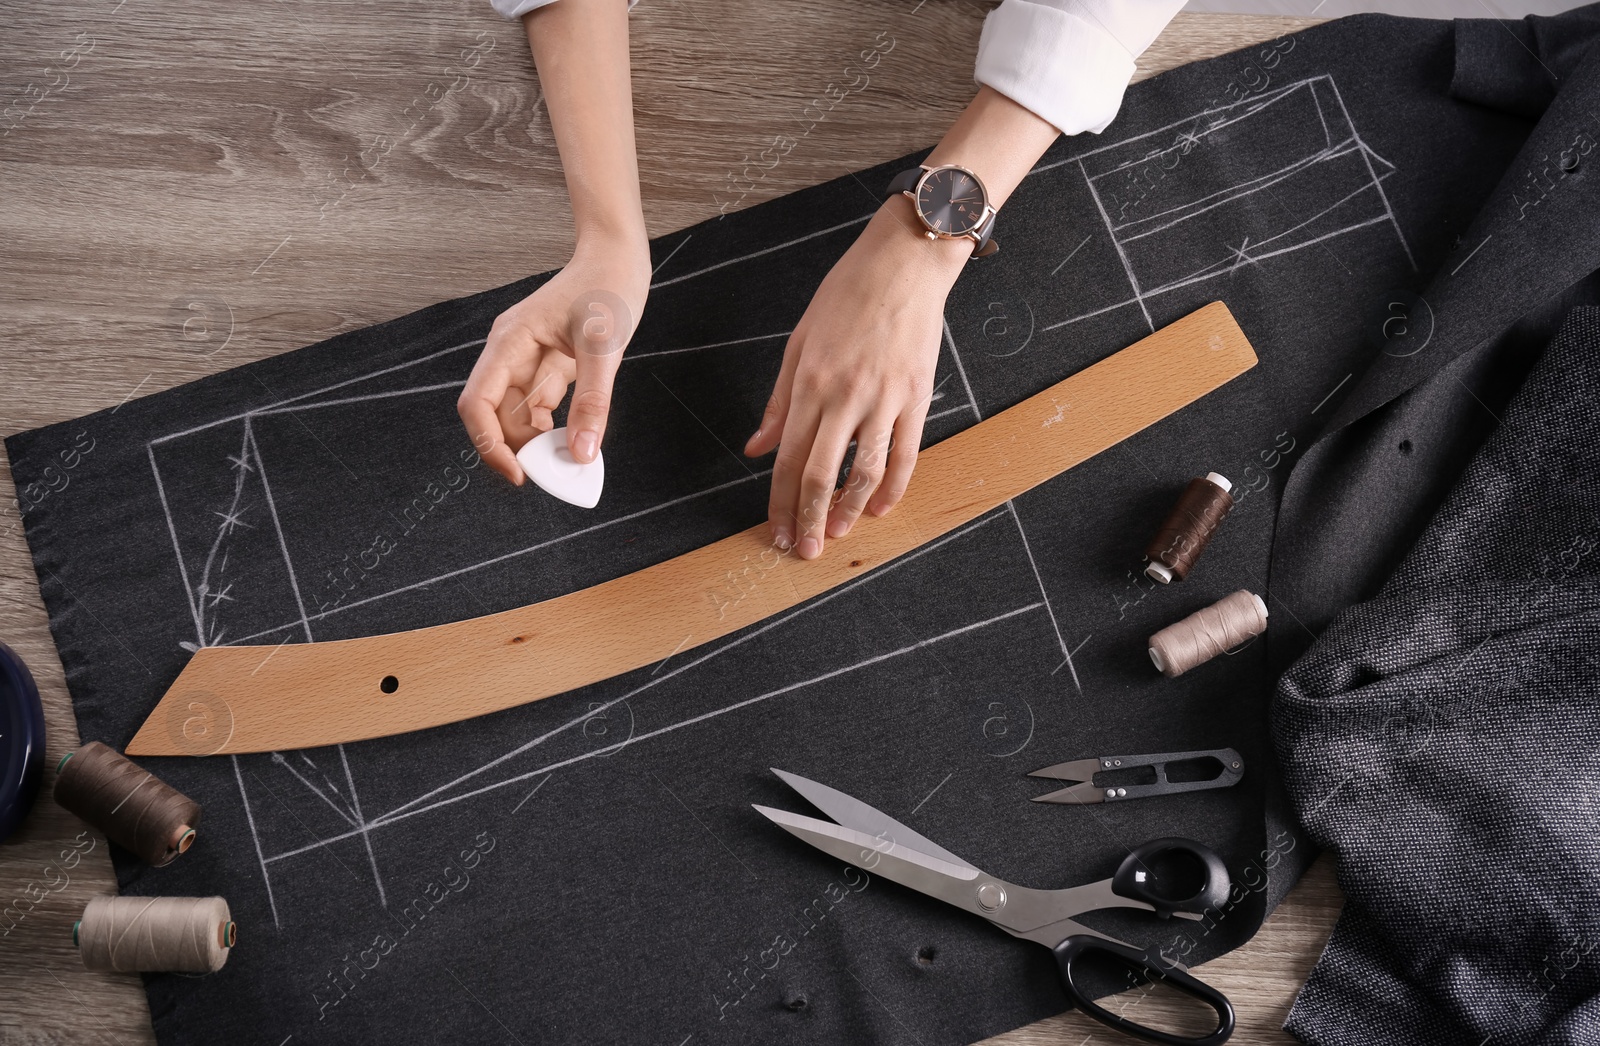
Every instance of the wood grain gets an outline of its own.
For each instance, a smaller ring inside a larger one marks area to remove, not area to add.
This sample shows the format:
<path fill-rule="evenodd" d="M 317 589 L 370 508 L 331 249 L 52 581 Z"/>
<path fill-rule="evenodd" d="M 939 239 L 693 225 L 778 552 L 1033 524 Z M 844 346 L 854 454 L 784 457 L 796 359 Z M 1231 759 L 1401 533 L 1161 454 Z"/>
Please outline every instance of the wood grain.
<path fill-rule="evenodd" d="M 196 652 L 126 748 L 128 755 L 207 755 L 321 747 L 448 724 L 567 692 L 668 658 L 772 617 L 920 547 L 1139 432 L 1256 366 L 1257 356 L 1224 303 L 1215 301 L 1047 389 L 921 452 L 914 485 L 886 518 L 863 518 L 850 534 L 830 543 L 831 554 L 809 562 L 773 546 L 765 524 L 613 580 L 525 607 L 405 632 L 307 644 L 207 647 Z"/>
<path fill-rule="evenodd" d="M 0 38 L 0 304 L 0 430 L 10 433 L 72 418 L 563 263 L 572 243 L 559 163 L 521 33 L 478 2 L 195 4 L 169 0 L 11 1 Z M 739 0 L 645 0 L 632 13 L 636 119 L 646 216 L 652 236 L 896 157 L 933 143 L 970 96 L 972 63 L 985 6 L 963 0 L 802 0 L 772 5 Z M 137 978 L 83 971 L 69 932 L 88 897 L 115 889 L 103 838 L 0 942 L 0 1042 L 153 1043 L 144 993 Z M 1278 1026 L 1336 914 L 1339 897 L 1328 866 L 1318 866 L 1248 946 L 1204 968 L 1242 1011 L 1235 1044 L 1289 1043 Z M 32 666 L 46 704 L 50 765 L 78 742 L 69 701 L 17 516 L 9 472 L 0 472 L 0 633 Z M 1317 19 L 1181 14 L 1139 62 L 1140 77 L 1308 27 Z M 85 826 L 44 798 L 18 836 L 0 846 L 0 903 L 25 898 Z M 812 122 L 805 113 L 884 32 L 893 43 L 865 86 Z M 1080 1043 L 1099 1028 L 1069 1016 L 1001 1037 L 1012 1046 Z M 779 134 L 800 139 L 777 167 L 741 174 Z M 485 45 L 459 89 L 463 53 Z"/>

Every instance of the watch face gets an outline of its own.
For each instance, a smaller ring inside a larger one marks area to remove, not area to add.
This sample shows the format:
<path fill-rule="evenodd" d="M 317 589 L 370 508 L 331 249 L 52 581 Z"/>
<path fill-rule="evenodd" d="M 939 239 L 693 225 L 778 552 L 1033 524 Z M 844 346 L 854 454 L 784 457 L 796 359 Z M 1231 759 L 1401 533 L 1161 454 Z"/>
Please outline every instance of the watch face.
<path fill-rule="evenodd" d="M 967 171 L 956 168 L 935 169 L 923 179 L 917 191 L 917 208 L 925 223 L 935 232 L 948 236 L 959 236 L 973 231 L 982 219 L 986 205 L 984 190 L 975 177 Z"/>

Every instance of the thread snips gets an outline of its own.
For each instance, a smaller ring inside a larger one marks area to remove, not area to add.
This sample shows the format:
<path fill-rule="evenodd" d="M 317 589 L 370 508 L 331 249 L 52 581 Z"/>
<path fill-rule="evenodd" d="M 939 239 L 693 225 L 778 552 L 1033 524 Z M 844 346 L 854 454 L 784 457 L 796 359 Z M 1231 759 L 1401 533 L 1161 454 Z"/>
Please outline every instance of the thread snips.
<path fill-rule="evenodd" d="M 1243 759 L 1236 750 L 1225 749 L 1146 755 L 1094 757 L 1060 763 L 1031 772 L 1029 776 L 1076 783 L 1067 788 L 1032 798 L 1034 802 L 1066 804 L 1092 804 L 1193 791 L 1228 787 L 1237 783 L 1243 777 Z"/>

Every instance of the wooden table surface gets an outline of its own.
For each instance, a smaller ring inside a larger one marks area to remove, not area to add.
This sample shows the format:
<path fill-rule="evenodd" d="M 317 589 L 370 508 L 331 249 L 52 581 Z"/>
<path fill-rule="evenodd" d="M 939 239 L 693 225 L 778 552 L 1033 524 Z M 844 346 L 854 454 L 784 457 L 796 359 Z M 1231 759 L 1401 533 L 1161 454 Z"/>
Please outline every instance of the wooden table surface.
<path fill-rule="evenodd" d="M 163 0 L 12 1 L 0 37 L 0 304 L 0 430 L 7 434 L 75 417 L 564 263 L 572 243 L 561 168 L 520 26 L 497 19 L 486 0 L 200 4 Z M 634 92 L 645 211 L 652 237 L 907 153 L 934 142 L 974 91 L 971 72 L 981 21 L 989 6 L 965 0 L 645 0 L 632 12 Z M 103 838 L 63 882 L 47 869 L 84 827 L 44 795 L 23 831 L 0 847 L 0 904 L 26 910 L 30 894 L 46 893 L 0 941 L 0 1043 L 152 1043 L 145 996 L 136 977 L 85 972 L 70 941 L 70 927 L 88 897 L 115 889 Z M 1204 977 L 1230 995 L 1241 1013 L 1237 1044 L 1292 1042 L 1279 1026 L 1335 919 L 1341 901 L 1327 860 L 1318 863 L 1250 945 L 1205 967 Z M 0 636 L 30 663 L 46 703 L 51 767 L 78 736 L 20 525 L 9 472 L 0 473 L 0 606 Z M 1316 19 L 1181 14 L 1139 64 L 1141 76 L 1304 28 Z M 1112 1041 L 1119 1037 L 1073 1013 L 990 1040 L 1015 1046 Z M 759 159 L 781 136 L 796 140 L 776 167 Z M 883 59 L 864 72 L 860 55 L 877 48 Z"/>

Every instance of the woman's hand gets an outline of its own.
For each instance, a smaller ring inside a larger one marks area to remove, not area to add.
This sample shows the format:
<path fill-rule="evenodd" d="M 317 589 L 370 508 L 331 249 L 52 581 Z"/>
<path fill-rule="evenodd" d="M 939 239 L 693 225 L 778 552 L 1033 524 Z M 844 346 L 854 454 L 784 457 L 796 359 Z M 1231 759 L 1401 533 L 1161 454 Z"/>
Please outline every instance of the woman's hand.
<path fill-rule="evenodd" d="M 822 283 L 787 343 L 782 366 L 761 424 L 744 449 L 753 458 L 777 448 L 769 504 L 769 520 L 776 544 L 809 559 L 821 554 L 825 537 L 843 537 L 865 510 L 882 517 L 901 499 L 911 478 L 932 393 L 947 294 L 974 246 L 971 240 L 928 240 L 907 199 L 898 195 L 884 204 Z M 857 447 L 847 483 L 835 496 L 837 476 L 851 440 Z"/>
<path fill-rule="evenodd" d="M 513 450 L 553 426 L 552 415 L 574 378 L 577 386 L 567 420 L 569 450 L 580 463 L 593 461 L 604 434 L 613 379 L 646 299 L 651 271 L 649 248 L 641 207 L 633 131 L 627 9 L 623 3 L 555 3 L 542 6 L 522 16 L 550 123 L 564 167 L 577 244 L 572 259 L 554 278 L 496 319 L 477 363 L 459 399 L 457 409 L 479 454 L 492 468 L 520 486 L 524 477 Z"/>
<path fill-rule="evenodd" d="M 547 283 L 497 317 L 456 407 L 477 452 L 492 468 L 520 486 L 524 478 L 514 450 L 554 425 L 552 415 L 575 378 L 576 387 L 567 420 L 568 447 L 576 460 L 587 463 L 594 459 L 604 435 L 614 377 L 646 299 L 650 275 L 649 245 L 640 236 L 637 241 L 582 239 L 570 262 Z"/>

